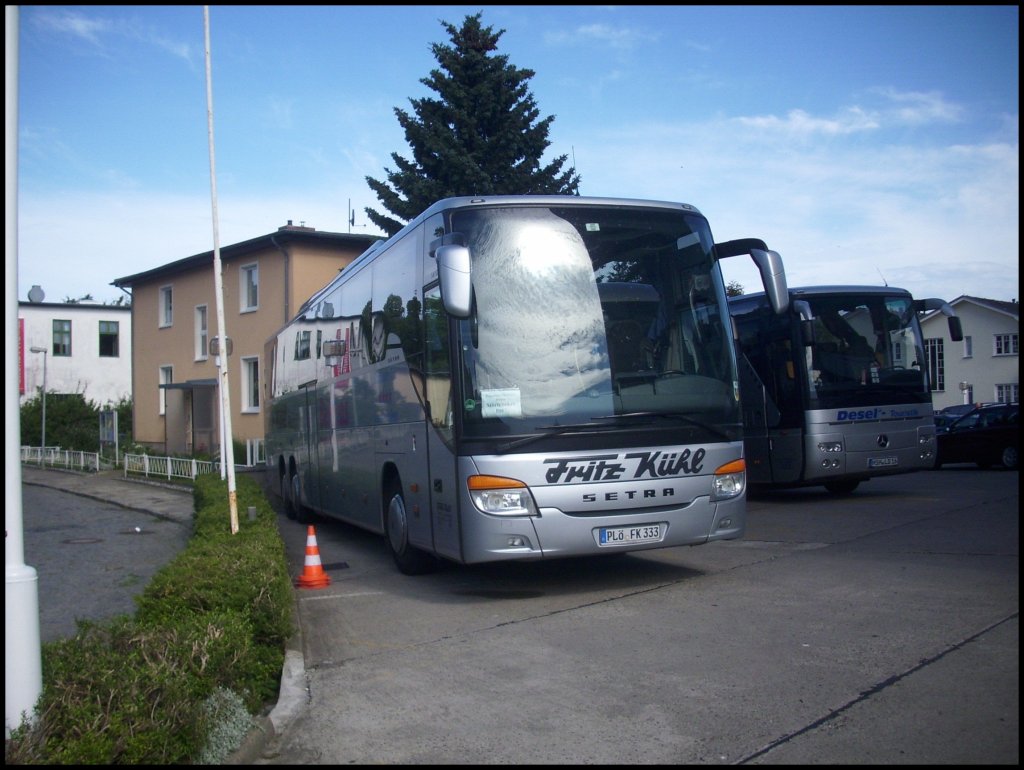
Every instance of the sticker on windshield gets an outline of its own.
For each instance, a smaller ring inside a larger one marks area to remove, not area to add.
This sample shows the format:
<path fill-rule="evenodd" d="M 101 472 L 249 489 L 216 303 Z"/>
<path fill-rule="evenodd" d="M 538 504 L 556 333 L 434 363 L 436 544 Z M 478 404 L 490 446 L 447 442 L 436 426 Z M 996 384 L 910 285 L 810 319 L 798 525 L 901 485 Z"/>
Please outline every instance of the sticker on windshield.
<path fill-rule="evenodd" d="M 516 388 L 508 388 L 504 389 L 481 390 L 481 416 L 486 417 L 522 417 L 522 411 L 520 390 Z"/>

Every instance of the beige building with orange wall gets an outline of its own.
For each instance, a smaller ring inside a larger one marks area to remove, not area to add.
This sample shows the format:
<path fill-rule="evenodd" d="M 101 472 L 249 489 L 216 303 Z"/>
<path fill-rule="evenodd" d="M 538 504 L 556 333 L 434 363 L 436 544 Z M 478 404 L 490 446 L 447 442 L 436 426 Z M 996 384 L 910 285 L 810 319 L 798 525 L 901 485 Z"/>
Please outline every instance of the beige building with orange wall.
<path fill-rule="evenodd" d="M 134 439 L 139 444 L 167 454 L 216 454 L 221 446 L 216 346 L 210 344 L 218 334 L 213 250 L 113 281 L 113 285 L 132 293 L 132 383 Z M 265 342 L 298 311 L 304 302 L 377 239 L 372 236 L 318 231 L 311 227 L 296 226 L 290 221 L 275 232 L 220 248 L 225 326 L 231 349 L 227 357 L 232 429 L 234 440 L 263 439 L 265 400 L 263 351 Z"/>

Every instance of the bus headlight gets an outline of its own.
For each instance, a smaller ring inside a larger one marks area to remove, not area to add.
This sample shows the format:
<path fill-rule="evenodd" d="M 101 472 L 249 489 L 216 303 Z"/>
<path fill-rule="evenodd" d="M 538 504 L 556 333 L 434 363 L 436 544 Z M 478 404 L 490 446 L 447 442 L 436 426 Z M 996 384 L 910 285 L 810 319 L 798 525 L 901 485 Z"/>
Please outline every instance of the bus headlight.
<path fill-rule="evenodd" d="M 817 444 L 819 451 L 827 453 L 835 453 L 843 451 L 843 443 L 840 441 L 824 441 Z"/>
<path fill-rule="evenodd" d="M 715 470 L 711 500 L 716 501 L 731 499 L 743 493 L 745 486 L 745 460 L 740 459 L 721 466 Z"/>
<path fill-rule="evenodd" d="M 485 475 L 473 475 L 466 480 L 472 500 L 477 509 L 488 514 L 514 516 L 535 516 L 540 515 L 526 484 L 516 479 Z"/>

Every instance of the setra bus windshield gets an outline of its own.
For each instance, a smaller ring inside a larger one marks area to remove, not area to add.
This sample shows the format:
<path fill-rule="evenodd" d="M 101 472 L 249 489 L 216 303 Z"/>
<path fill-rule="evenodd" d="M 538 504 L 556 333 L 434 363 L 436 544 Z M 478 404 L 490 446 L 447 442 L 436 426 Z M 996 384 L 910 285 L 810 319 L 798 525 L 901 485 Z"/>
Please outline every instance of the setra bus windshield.
<path fill-rule="evenodd" d="M 740 414 L 732 336 L 721 273 L 714 258 L 712 237 L 704 217 L 681 210 L 634 207 L 561 207 L 461 209 L 452 213 L 450 230 L 471 252 L 474 306 L 469 318 L 458 322 L 457 338 L 461 371 L 459 388 L 462 435 L 467 438 L 502 438 L 588 429 L 673 430 L 690 440 L 720 441 L 741 439 Z"/>

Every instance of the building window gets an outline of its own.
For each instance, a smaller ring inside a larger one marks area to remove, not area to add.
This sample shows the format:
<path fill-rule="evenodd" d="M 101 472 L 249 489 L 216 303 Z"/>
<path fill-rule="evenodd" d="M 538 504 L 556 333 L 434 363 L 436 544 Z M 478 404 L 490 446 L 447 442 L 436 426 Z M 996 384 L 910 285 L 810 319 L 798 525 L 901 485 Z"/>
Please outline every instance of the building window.
<path fill-rule="evenodd" d="M 208 309 L 206 305 L 201 305 L 195 307 L 195 360 L 206 360 L 209 354 L 208 339 Z"/>
<path fill-rule="evenodd" d="M 994 355 L 998 356 L 1019 355 L 1018 344 L 1018 333 L 1010 333 L 1008 334 L 998 334 L 994 335 Z"/>
<path fill-rule="evenodd" d="M 242 412 L 259 412 L 260 403 L 259 357 L 243 357 L 241 360 L 243 376 L 243 399 Z"/>
<path fill-rule="evenodd" d="M 159 370 L 159 381 L 160 385 L 170 385 L 173 381 L 173 367 L 169 365 L 165 366 L 161 366 Z M 164 415 L 166 411 L 166 387 L 159 387 L 159 414 Z"/>
<path fill-rule="evenodd" d="M 55 319 L 52 323 L 53 342 L 52 347 L 52 354 L 55 356 L 72 356 L 71 335 L 71 320 L 61 320 Z"/>
<path fill-rule="evenodd" d="M 964 335 L 963 340 L 963 358 L 973 358 L 973 341 L 971 335 Z"/>
<path fill-rule="evenodd" d="M 310 346 L 311 336 L 309 331 L 298 331 L 296 335 L 294 360 L 303 360 L 310 359 Z"/>
<path fill-rule="evenodd" d="M 164 286 L 159 289 L 159 327 L 167 327 L 173 325 L 173 291 L 171 286 Z"/>
<path fill-rule="evenodd" d="M 258 309 L 259 300 L 258 283 L 259 285 L 258 264 L 244 265 L 240 269 L 240 312 L 250 312 Z"/>
<path fill-rule="evenodd" d="M 997 384 L 995 387 L 996 400 L 1001 403 L 1019 403 L 1019 384 L 1013 383 L 1011 384 Z"/>
<path fill-rule="evenodd" d="M 925 346 L 930 385 L 931 391 L 944 391 L 944 356 L 943 339 L 939 338 L 925 339 Z"/>
<path fill-rule="evenodd" d="M 119 322 L 105 321 L 99 321 L 99 357 L 119 357 Z"/>

